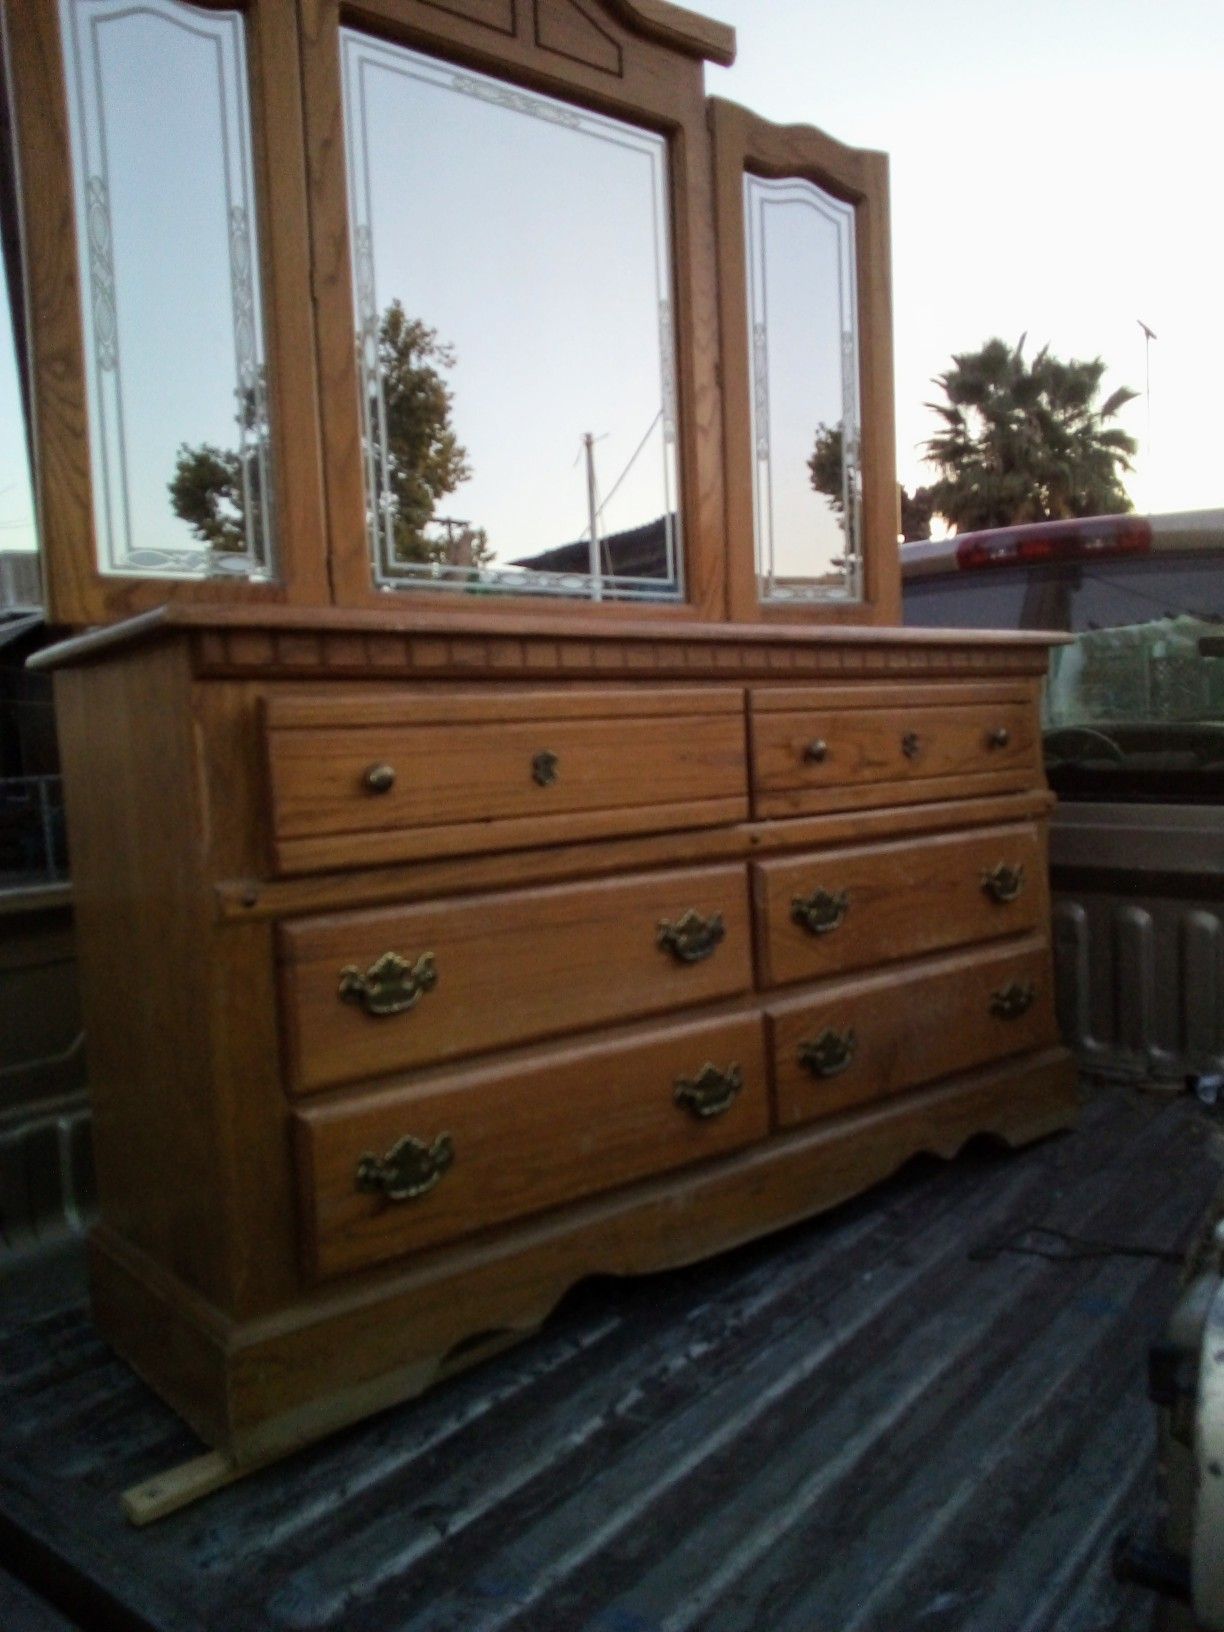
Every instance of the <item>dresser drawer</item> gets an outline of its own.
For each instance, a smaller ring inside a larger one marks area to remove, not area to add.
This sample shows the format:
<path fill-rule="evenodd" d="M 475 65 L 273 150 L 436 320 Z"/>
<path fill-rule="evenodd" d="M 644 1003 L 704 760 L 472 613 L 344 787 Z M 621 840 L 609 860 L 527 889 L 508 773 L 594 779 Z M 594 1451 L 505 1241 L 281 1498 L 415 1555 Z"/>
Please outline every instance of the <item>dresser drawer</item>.
<path fill-rule="evenodd" d="M 1027 699 L 952 702 L 935 706 L 908 706 L 900 693 L 884 707 L 827 708 L 821 705 L 819 691 L 812 691 L 809 702 L 795 707 L 801 694 L 786 692 L 784 706 L 767 692 L 752 697 L 752 777 L 755 815 L 763 817 L 946 797 L 953 792 L 995 792 L 1028 786 L 1041 779 L 1035 707 Z"/>
<path fill-rule="evenodd" d="M 845 848 L 757 863 L 752 868 L 762 982 L 770 986 L 817 978 L 1033 929 L 1044 920 L 1047 893 L 1042 849 L 1035 825 L 1019 824 L 985 830 Z"/>
<path fill-rule="evenodd" d="M 742 820 L 748 811 L 743 693 L 733 688 L 710 690 L 472 695 L 346 693 L 341 698 L 272 696 L 265 709 L 274 865 L 283 873 L 471 851 L 484 851 Z"/>
<path fill-rule="evenodd" d="M 635 1018 L 740 993 L 752 984 L 752 966 L 746 869 L 736 864 L 305 919 L 279 927 L 286 1040 L 292 1080 L 301 1091 L 382 1075 L 587 1027 Z"/>
<path fill-rule="evenodd" d="M 1056 1040 L 1048 950 L 1043 943 L 1033 940 L 1004 949 L 960 955 L 914 967 L 840 983 L 769 1003 L 766 1010 L 779 1122 L 783 1126 L 804 1122 L 867 1100 L 875 1099 Z"/>
<path fill-rule="evenodd" d="M 753 1014 L 732 1019 L 683 1020 L 625 1040 L 585 1042 L 505 1068 L 491 1066 L 422 1085 L 305 1109 L 294 1115 L 294 1130 L 308 1264 L 313 1274 L 323 1276 L 375 1263 L 744 1146 L 769 1132 L 769 1107 L 761 1019 Z"/>

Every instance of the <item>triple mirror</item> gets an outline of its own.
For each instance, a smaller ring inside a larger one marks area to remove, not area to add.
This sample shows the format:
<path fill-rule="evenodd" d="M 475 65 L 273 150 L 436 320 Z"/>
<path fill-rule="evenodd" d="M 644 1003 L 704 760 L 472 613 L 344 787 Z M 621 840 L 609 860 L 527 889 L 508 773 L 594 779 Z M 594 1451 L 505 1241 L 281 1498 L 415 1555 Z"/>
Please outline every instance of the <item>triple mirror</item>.
<path fill-rule="evenodd" d="M 371 580 L 377 589 L 562 596 L 595 601 L 679 601 L 685 597 L 671 179 L 674 158 L 666 135 L 345 25 L 338 37 L 360 443 Z M 278 559 L 269 357 L 247 56 L 248 13 L 184 0 L 50 0 L 59 9 L 71 149 L 97 568 L 104 576 L 275 581 Z M 742 196 L 742 243 L 719 251 L 742 268 L 747 305 L 723 320 L 747 326 L 746 367 L 724 365 L 724 412 L 749 418 L 752 457 L 732 458 L 727 490 L 751 487 L 751 527 L 731 525 L 730 552 L 754 550 L 760 604 L 855 603 L 864 598 L 859 305 L 855 205 L 800 175 L 756 174 L 744 153 L 733 162 Z"/>

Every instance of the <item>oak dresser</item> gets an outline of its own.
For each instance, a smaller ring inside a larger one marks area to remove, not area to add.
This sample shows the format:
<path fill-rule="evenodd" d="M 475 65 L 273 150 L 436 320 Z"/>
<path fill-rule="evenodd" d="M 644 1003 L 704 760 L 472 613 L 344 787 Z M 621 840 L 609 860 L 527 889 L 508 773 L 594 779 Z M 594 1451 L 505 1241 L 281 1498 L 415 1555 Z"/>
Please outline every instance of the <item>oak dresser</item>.
<path fill-rule="evenodd" d="M 924 1151 L 951 1157 L 976 1133 L 1020 1144 L 1074 1120 L 1074 1082 L 1053 1014 L 1039 706 L 1050 636 L 907 631 L 899 626 L 885 159 L 704 97 L 702 60 L 731 61 L 731 31 L 659 0 L 385 0 L 256 0 L 241 9 L 101 0 L 5 6 L 20 170 L 27 340 L 51 610 L 67 636 L 54 651 L 102 1214 L 91 1243 L 94 1308 L 102 1332 L 213 1446 L 250 1463 L 405 1397 L 538 1325 L 582 1276 L 676 1266 L 832 1206 Z M 141 149 L 167 168 L 154 207 L 123 168 L 131 86 L 152 61 L 163 69 Z M 180 357 L 158 357 L 157 275 L 167 256 L 179 286 Z M 221 96 L 196 111 L 184 77 L 200 47 L 219 65 Z M 178 206 L 198 171 L 187 260 L 154 233 Z M 175 144 L 181 97 L 195 133 Z"/>

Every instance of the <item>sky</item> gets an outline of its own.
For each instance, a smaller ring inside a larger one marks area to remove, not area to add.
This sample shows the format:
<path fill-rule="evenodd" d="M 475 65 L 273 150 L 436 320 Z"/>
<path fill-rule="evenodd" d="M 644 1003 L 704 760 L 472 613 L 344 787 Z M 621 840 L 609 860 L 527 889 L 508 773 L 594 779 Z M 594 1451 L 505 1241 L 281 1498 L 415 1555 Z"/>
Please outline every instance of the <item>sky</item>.
<path fill-rule="evenodd" d="M 1125 409 L 1122 421 L 1142 445 L 1128 489 L 1140 511 L 1176 510 L 1224 505 L 1217 450 L 1224 430 L 1224 206 L 1219 172 L 1224 149 L 1224 0 L 904 0 L 702 0 L 702 9 L 736 27 L 740 54 L 732 70 L 707 67 L 707 88 L 779 121 L 815 124 L 844 141 L 889 152 L 892 178 L 893 289 L 899 477 L 910 487 L 930 478 L 920 447 L 934 429 L 931 382 L 957 351 L 975 349 L 994 333 L 1066 356 L 1103 357 L 1106 393 L 1122 383 L 1145 392 L 1145 345 L 1138 318 L 1152 327 L 1151 391 Z M 34 544 L 31 506 L 8 330 L 0 333 L 0 549 Z"/>
<path fill-rule="evenodd" d="M 1151 345 L 1150 441 L 1145 396 L 1125 409 L 1120 421 L 1142 444 L 1128 488 L 1138 510 L 1161 511 L 1224 506 L 1224 186 L 1224 0 L 837 0 L 705 0 L 700 9 L 737 29 L 738 58 L 731 70 L 707 67 L 707 89 L 779 122 L 812 124 L 853 145 L 882 149 L 890 154 L 898 475 L 908 487 L 931 478 L 920 445 L 935 429 L 932 380 L 958 351 L 974 350 L 995 333 L 1012 342 L 1027 332 L 1029 354 L 1047 342 L 1059 356 L 1104 358 L 1106 395 L 1119 384 L 1145 391 L 1144 320 L 1158 335 Z"/>

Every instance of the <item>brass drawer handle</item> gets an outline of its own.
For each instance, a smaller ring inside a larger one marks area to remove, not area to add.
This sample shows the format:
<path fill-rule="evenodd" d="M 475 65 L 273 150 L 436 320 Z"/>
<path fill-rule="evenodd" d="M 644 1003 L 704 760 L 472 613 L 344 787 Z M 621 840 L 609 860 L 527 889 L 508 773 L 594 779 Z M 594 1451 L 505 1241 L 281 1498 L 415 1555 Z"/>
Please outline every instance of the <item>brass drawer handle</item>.
<path fill-rule="evenodd" d="M 547 787 L 555 784 L 559 777 L 559 756 L 551 750 L 542 750 L 532 758 L 532 778 L 538 786 Z"/>
<path fill-rule="evenodd" d="M 903 734 L 901 741 L 902 752 L 907 759 L 913 760 L 918 756 L 921 750 L 921 740 L 918 732 L 910 731 Z"/>
<path fill-rule="evenodd" d="M 797 896 L 792 899 L 791 917 L 794 922 L 814 936 L 824 935 L 837 929 L 843 922 L 849 910 L 849 891 L 833 893 L 823 888 L 818 888 L 808 897 Z"/>
<path fill-rule="evenodd" d="M 394 767 L 386 763 L 377 763 L 369 767 L 365 772 L 362 779 L 364 788 L 372 795 L 384 794 L 392 789 L 396 780 L 396 773 Z"/>
<path fill-rule="evenodd" d="M 696 1118 L 707 1119 L 727 1112 L 743 1086 L 743 1074 L 738 1064 L 731 1064 L 724 1073 L 713 1064 L 707 1061 L 695 1079 L 679 1078 L 674 1083 L 674 1100 L 676 1105 L 687 1110 Z"/>
<path fill-rule="evenodd" d="M 829 751 L 827 741 L 818 738 L 807 744 L 803 751 L 802 758 L 807 763 L 819 764 L 825 762 Z"/>
<path fill-rule="evenodd" d="M 1011 741 L 1011 735 L 1009 729 L 1001 726 L 993 729 L 988 732 L 986 740 L 989 749 L 1003 749 L 1009 746 Z"/>
<path fill-rule="evenodd" d="M 437 985 L 438 975 L 435 954 L 425 951 L 413 965 L 394 951 L 389 951 L 376 960 L 363 974 L 356 966 L 347 966 L 341 971 L 338 991 L 341 999 L 359 1004 L 370 1016 L 383 1017 L 399 1014 L 413 1008 L 421 997 Z"/>
<path fill-rule="evenodd" d="M 382 1158 L 367 1153 L 358 1160 L 354 1185 L 358 1191 L 378 1194 L 394 1202 L 417 1199 L 431 1191 L 454 1162 L 455 1156 L 451 1134 L 441 1133 L 430 1146 L 411 1136 L 402 1137 Z"/>
<path fill-rule="evenodd" d="M 660 949 L 668 951 L 679 963 L 694 964 L 711 956 L 725 937 L 726 931 L 722 914 L 716 913 L 705 919 L 693 909 L 689 909 L 674 923 L 663 921 L 659 923 L 655 943 Z"/>
<path fill-rule="evenodd" d="M 1018 1018 L 1028 1011 L 1036 997 L 1036 984 L 1030 981 L 1026 983 L 1012 982 L 1002 989 L 991 994 L 990 1012 L 997 1017 L 1009 1020 Z"/>
<path fill-rule="evenodd" d="M 801 1041 L 798 1048 L 799 1063 L 815 1076 L 821 1078 L 830 1078 L 842 1073 L 852 1064 L 857 1048 L 857 1037 L 852 1027 L 842 1034 L 828 1028 L 812 1041 Z"/>
<path fill-rule="evenodd" d="M 1024 864 L 1012 866 L 1001 862 L 992 869 L 983 872 L 981 878 L 981 886 L 984 893 L 996 903 L 1005 904 L 1015 901 L 1022 891 L 1025 877 Z"/>

